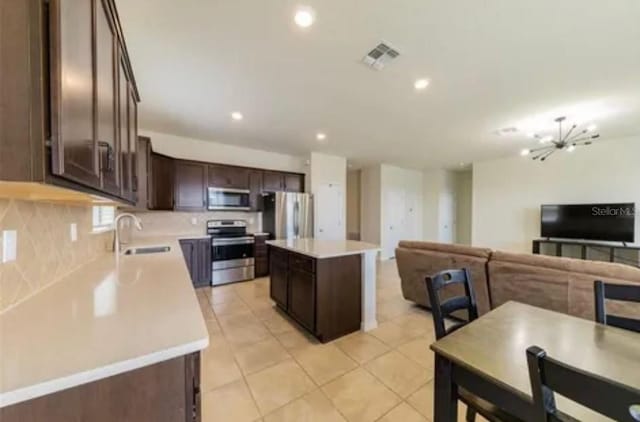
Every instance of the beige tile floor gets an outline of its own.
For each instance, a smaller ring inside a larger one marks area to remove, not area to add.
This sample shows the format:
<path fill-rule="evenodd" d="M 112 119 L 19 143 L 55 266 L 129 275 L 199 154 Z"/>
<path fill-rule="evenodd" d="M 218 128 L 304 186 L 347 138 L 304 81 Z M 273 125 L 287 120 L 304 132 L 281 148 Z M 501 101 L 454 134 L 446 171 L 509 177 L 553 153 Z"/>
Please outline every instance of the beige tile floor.
<path fill-rule="evenodd" d="M 263 278 L 247 282 L 198 290 L 198 297 L 210 334 L 210 345 L 202 354 L 202 402 L 203 422 L 281 422 L 331 422 L 335 421 L 364 422 L 372 421 L 391 422 L 431 421 L 433 406 L 433 356 L 428 347 L 434 340 L 433 327 L 430 313 L 405 301 L 402 297 L 395 261 L 387 261 L 378 265 L 377 294 L 379 328 L 367 333 L 355 333 L 327 344 L 321 344 L 307 334 L 277 309 L 269 297 L 269 278 Z M 458 419 L 465 420 L 462 408 Z"/>

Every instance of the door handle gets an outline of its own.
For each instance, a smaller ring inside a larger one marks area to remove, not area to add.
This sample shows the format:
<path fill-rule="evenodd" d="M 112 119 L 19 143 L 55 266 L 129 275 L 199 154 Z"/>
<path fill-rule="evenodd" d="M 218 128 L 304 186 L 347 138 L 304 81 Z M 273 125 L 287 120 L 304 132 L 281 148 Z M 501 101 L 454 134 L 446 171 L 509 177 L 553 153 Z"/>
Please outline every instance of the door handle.
<path fill-rule="evenodd" d="M 299 202 L 295 202 L 294 207 L 294 228 L 295 236 L 299 238 Z"/>

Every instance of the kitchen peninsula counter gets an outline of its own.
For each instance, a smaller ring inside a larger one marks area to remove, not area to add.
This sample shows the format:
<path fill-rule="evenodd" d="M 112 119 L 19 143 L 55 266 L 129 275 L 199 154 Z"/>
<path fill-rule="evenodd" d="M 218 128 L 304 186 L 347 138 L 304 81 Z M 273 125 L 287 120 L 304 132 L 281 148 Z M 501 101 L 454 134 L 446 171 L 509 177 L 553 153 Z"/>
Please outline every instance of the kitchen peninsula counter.
<path fill-rule="evenodd" d="M 380 248 L 376 245 L 364 242 L 343 240 L 294 239 L 266 241 L 270 248 L 271 297 L 282 309 L 321 341 L 326 342 L 358 330 L 368 331 L 377 327 L 376 312 L 376 256 Z"/>
<path fill-rule="evenodd" d="M 162 378 L 169 370 L 170 380 L 185 371 L 184 357 L 194 356 L 199 366 L 199 351 L 208 346 L 208 333 L 177 237 L 156 237 L 137 240 L 126 247 L 155 246 L 170 246 L 169 252 L 141 255 L 119 256 L 109 253 L 85 265 L 24 302 L 0 314 L 0 416 L 7 417 L 11 409 L 61 394 L 109 379 L 118 380 L 125 374 L 157 368 L 144 379 L 151 380 L 155 376 L 158 386 L 151 386 L 150 391 L 157 392 L 171 382 Z M 113 399 L 116 391 L 102 388 L 100 400 Z M 131 379 L 118 382 L 135 390 Z M 176 403 L 175 406 L 192 406 L 185 403 Z M 186 400 L 184 395 L 175 400 Z M 185 382 L 181 379 L 183 394 Z"/>

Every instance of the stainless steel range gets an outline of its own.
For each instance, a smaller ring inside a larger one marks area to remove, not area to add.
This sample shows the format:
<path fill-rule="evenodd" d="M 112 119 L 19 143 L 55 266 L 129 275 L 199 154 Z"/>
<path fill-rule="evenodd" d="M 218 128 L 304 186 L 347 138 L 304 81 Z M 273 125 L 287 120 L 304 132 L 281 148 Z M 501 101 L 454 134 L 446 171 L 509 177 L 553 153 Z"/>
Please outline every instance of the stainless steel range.
<path fill-rule="evenodd" d="M 254 237 L 246 232 L 247 223 L 243 220 L 211 220 L 207 222 L 207 232 L 212 238 L 212 286 L 220 285 L 238 281 L 249 280 L 255 278 L 254 241 Z"/>

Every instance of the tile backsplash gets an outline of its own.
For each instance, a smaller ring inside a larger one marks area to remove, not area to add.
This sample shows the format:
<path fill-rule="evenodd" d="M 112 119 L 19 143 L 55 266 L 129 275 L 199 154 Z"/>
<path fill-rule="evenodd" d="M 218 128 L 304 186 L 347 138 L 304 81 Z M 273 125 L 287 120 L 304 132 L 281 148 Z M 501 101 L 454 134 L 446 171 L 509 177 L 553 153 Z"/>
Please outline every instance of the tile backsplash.
<path fill-rule="evenodd" d="M 4 231 L 15 231 L 17 235 L 16 260 L 8 262 L 0 261 L 0 312 L 24 300 L 59 280 L 64 276 L 102 255 L 109 252 L 112 246 L 113 231 L 93 233 L 91 206 L 74 206 L 8 199 L 0 199 L 0 257 L 2 253 L 3 244 L 2 240 Z M 77 229 L 77 241 L 71 241 L 71 226 L 75 222 Z"/>
<path fill-rule="evenodd" d="M 206 224 L 208 220 L 215 219 L 235 219 L 244 220 L 248 222 L 247 231 L 250 233 L 261 231 L 261 213 L 251 212 L 235 212 L 229 211 L 219 212 L 182 212 L 160 211 L 150 211 L 146 212 L 135 212 L 142 222 L 144 230 L 140 231 L 130 228 L 128 235 L 123 233 L 122 240 L 126 242 L 141 236 L 172 236 L 193 235 L 198 236 L 206 234 Z"/>

